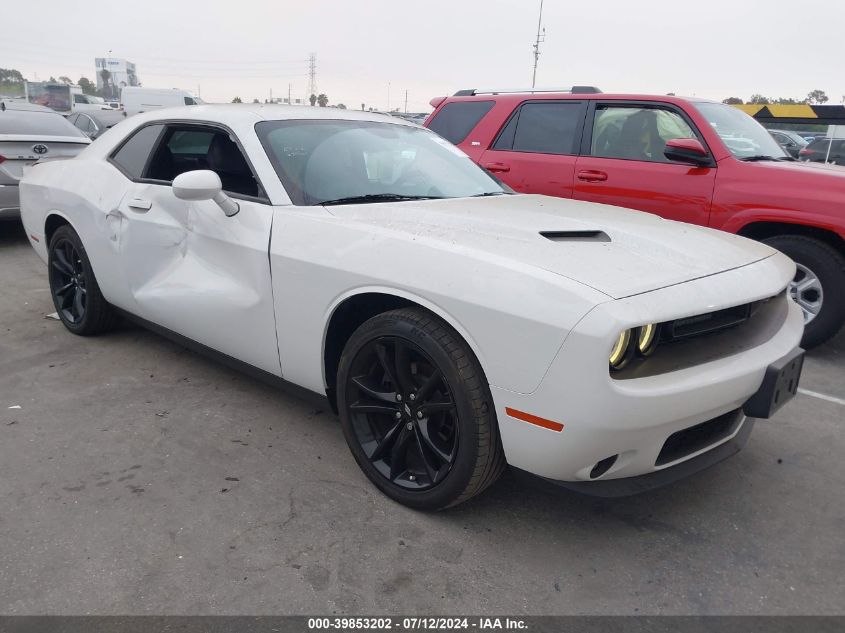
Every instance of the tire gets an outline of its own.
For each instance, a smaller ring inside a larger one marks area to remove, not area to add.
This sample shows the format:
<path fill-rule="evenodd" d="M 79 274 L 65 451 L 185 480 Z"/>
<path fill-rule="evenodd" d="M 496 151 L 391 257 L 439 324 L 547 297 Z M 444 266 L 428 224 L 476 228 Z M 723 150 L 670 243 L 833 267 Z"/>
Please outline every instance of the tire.
<path fill-rule="evenodd" d="M 58 228 L 53 235 L 48 246 L 48 274 L 52 299 L 60 319 L 67 329 L 74 334 L 86 336 L 103 332 L 113 327 L 117 319 L 116 314 L 101 293 L 85 249 L 76 231 L 67 224 Z"/>
<path fill-rule="evenodd" d="M 344 434 L 353 456 L 366 475 L 385 495 L 402 504 L 420 510 L 439 510 L 456 505 L 480 493 L 495 481 L 504 469 L 505 463 L 492 399 L 484 373 L 471 349 L 454 329 L 437 317 L 421 309 L 407 308 L 384 313 L 367 320 L 350 337 L 341 356 L 337 377 L 339 413 Z"/>
<path fill-rule="evenodd" d="M 790 287 L 790 291 L 805 313 L 805 330 L 801 345 L 807 349 L 820 345 L 835 336 L 842 328 L 845 323 L 845 295 L 840 291 L 845 285 L 845 257 L 831 245 L 813 238 L 797 235 L 781 235 L 764 240 L 765 243 L 781 251 L 795 261 L 798 268 L 795 279 Z M 811 288 L 806 298 L 799 290 L 801 282 L 809 280 L 808 274 L 816 277 L 820 286 L 820 291 L 815 291 Z M 805 307 L 812 304 L 815 298 L 820 304 L 814 317 Z"/>

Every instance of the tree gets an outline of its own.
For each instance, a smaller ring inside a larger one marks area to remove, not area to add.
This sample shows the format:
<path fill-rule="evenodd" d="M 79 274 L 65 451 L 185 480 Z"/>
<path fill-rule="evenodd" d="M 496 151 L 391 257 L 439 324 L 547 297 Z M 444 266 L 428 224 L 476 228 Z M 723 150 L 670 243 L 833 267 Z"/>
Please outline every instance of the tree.
<path fill-rule="evenodd" d="M 59 82 L 70 85 L 71 84 L 73 84 L 73 82 L 69 77 L 65 76 L 61 76 L 58 78 Z"/>
<path fill-rule="evenodd" d="M 255 98 L 254 98 L 252 102 L 253 103 L 260 103 L 259 99 Z"/>
<path fill-rule="evenodd" d="M 85 77 L 83 76 L 76 82 L 82 90 L 83 94 L 92 95 L 97 95 L 98 91 L 95 84 Z"/>
<path fill-rule="evenodd" d="M 19 71 L 15 69 L 0 68 L 0 83 L 6 83 L 11 84 L 22 83 L 26 80 Z"/>
<path fill-rule="evenodd" d="M 807 96 L 807 101 L 811 104 L 823 104 L 829 101 L 828 97 L 823 90 L 816 89 L 810 92 Z"/>
<path fill-rule="evenodd" d="M 722 103 L 730 105 L 735 105 L 742 104 L 744 103 L 742 99 L 737 97 L 730 97 L 723 100 Z"/>
<path fill-rule="evenodd" d="M 317 97 L 317 101 L 320 107 L 326 107 L 328 104 L 328 97 L 324 94 L 322 93 Z"/>
<path fill-rule="evenodd" d="M 342 103 L 338 103 L 336 107 L 339 109 L 347 109 L 347 107 Z"/>
<path fill-rule="evenodd" d="M 103 82 L 103 86 L 102 91 L 104 97 L 111 98 L 112 96 L 112 92 L 110 84 L 111 72 L 104 68 L 99 72 Z"/>
<path fill-rule="evenodd" d="M 765 105 L 770 103 L 770 100 L 762 95 L 758 94 L 753 94 L 749 100 L 748 104 L 761 104 Z"/>
<path fill-rule="evenodd" d="M 309 98 L 309 103 L 310 101 L 311 106 L 315 106 L 317 101 L 317 96 L 313 94 L 311 94 Z"/>
<path fill-rule="evenodd" d="M 233 97 L 232 103 L 242 103 L 241 97 L 237 96 L 234 98 Z"/>
<path fill-rule="evenodd" d="M 24 92 L 24 83 L 26 80 L 18 70 L 12 69 L 0 68 L 0 94 L 5 94 L 9 96 L 23 96 Z"/>

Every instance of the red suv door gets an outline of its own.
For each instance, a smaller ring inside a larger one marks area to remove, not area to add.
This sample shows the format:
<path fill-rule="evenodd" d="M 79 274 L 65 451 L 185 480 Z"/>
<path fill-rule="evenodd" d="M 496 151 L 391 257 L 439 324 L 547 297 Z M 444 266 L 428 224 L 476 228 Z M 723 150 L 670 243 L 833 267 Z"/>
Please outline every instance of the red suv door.
<path fill-rule="evenodd" d="M 578 150 L 586 112 L 586 102 L 573 100 L 530 100 L 522 103 L 516 108 L 488 150 L 482 154 L 479 164 L 497 176 L 516 191 L 571 198 Z"/>
<path fill-rule="evenodd" d="M 575 170 L 574 195 L 576 199 L 609 204 L 655 213 L 666 218 L 707 226 L 716 174 L 716 161 L 711 166 L 699 167 L 669 161 L 663 153 L 666 141 L 675 138 L 695 138 L 704 144 L 704 138 L 695 130 L 693 122 L 680 110 L 670 104 L 612 101 L 598 101 L 589 108 L 588 122 Z"/>

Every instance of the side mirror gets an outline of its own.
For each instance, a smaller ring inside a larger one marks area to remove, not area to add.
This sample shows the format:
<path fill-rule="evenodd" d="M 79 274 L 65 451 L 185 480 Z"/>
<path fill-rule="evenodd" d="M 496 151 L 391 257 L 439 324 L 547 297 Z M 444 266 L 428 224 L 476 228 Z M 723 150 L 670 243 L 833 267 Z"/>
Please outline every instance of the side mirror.
<path fill-rule="evenodd" d="M 173 180 L 172 185 L 173 194 L 179 199 L 191 201 L 213 200 L 223 211 L 228 218 L 238 213 L 240 205 L 222 192 L 222 184 L 220 178 L 213 170 L 195 170 L 180 174 Z"/>
<path fill-rule="evenodd" d="M 699 166 L 707 166 L 711 164 L 711 159 L 707 151 L 698 139 L 684 138 L 668 140 L 664 150 L 664 154 L 669 160 Z"/>

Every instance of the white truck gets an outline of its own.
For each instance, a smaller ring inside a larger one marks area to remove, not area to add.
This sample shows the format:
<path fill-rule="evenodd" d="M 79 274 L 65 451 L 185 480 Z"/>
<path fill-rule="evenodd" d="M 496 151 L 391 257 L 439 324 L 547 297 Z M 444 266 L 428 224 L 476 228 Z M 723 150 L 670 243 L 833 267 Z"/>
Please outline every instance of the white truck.
<path fill-rule="evenodd" d="M 75 111 L 106 110 L 110 109 L 101 97 L 84 94 L 80 86 L 55 82 L 25 82 L 26 100 L 34 104 L 45 106 L 65 115 Z"/>
<path fill-rule="evenodd" d="M 127 116 L 162 108 L 195 105 L 203 103 L 200 98 L 185 90 L 177 89 L 160 89 L 141 87 L 132 87 L 128 86 L 121 89 L 121 103 Z"/>

